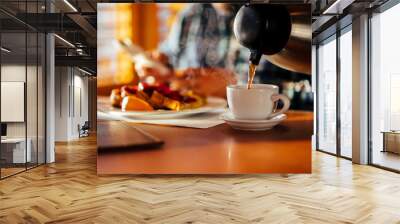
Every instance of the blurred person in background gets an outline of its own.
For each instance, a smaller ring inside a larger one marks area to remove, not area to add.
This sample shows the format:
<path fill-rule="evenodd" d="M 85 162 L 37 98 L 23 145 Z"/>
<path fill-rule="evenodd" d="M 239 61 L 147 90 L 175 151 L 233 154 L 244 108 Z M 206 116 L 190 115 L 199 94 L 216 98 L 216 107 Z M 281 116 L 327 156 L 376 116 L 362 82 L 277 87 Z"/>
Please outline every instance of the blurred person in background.
<path fill-rule="evenodd" d="M 250 53 L 249 49 L 241 46 L 236 39 L 233 32 L 233 23 L 236 13 L 242 5 L 238 4 L 216 3 L 207 3 L 205 4 L 192 4 L 183 10 L 178 16 L 166 40 L 159 46 L 158 50 L 151 53 L 153 58 L 174 69 L 180 72 L 171 72 L 170 76 L 160 76 L 156 70 L 140 66 L 136 66 L 138 73 L 144 76 L 152 75 L 158 80 L 172 80 L 171 85 L 177 88 L 184 88 L 195 89 L 196 91 L 205 95 L 211 95 L 224 97 L 226 93 L 226 86 L 230 84 L 237 83 L 243 84 L 247 82 L 248 61 Z M 301 81 L 309 76 L 288 71 L 272 64 L 263 59 L 257 69 L 255 83 L 266 83 L 278 85 L 283 91 L 285 86 L 281 85 L 285 81 Z"/>
<path fill-rule="evenodd" d="M 151 56 L 155 59 L 176 70 L 179 78 L 172 81 L 172 86 L 179 88 L 190 88 L 206 95 L 225 96 L 225 87 L 230 84 L 236 83 L 240 78 L 239 74 L 245 73 L 248 65 L 248 58 L 249 54 L 248 50 L 240 46 L 233 35 L 233 20 L 240 5 L 221 3 L 213 3 L 211 4 L 192 4 L 183 10 L 178 16 L 167 38 L 159 47 L 158 51 L 152 52 Z M 161 76 L 154 69 L 138 66 L 136 66 L 138 73 L 144 76 L 150 75 L 154 76 L 159 80 L 171 80 L 171 76 Z"/>

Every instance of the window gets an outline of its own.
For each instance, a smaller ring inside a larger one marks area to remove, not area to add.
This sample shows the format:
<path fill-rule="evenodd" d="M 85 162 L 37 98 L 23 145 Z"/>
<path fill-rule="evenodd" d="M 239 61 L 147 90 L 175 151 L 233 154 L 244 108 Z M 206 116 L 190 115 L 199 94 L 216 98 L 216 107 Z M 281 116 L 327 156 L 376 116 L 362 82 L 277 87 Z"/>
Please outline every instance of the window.
<path fill-rule="evenodd" d="M 319 44 L 317 52 L 317 68 L 318 72 L 317 83 L 317 95 L 318 99 L 317 106 L 317 132 L 317 148 L 322 151 L 338 155 L 347 158 L 352 158 L 352 27 L 351 24 L 338 32 L 340 36 L 334 35 Z"/>
<path fill-rule="evenodd" d="M 370 119 L 371 123 L 370 128 L 370 137 L 372 142 L 370 155 L 372 164 L 382 166 L 400 171 L 400 102 L 399 98 L 400 94 L 400 66 L 399 59 L 400 45 L 398 40 L 400 39 L 400 30 L 396 28 L 400 19 L 400 4 L 398 4 L 382 13 L 374 14 L 371 20 L 371 76 Z"/>
<path fill-rule="evenodd" d="M 340 46 L 340 89 L 340 141 L 340 154 L 345 157 L 352 158 L 352 34 L 351 25 L 343 30 L 341 35 L 339 44 Z"/>
<path fill-rule="evenodd" d="M 336 135 L 337 131 L 336 126 L 336 81 L 337 74 L 336 67 L 336 36 L 333 36 L 324 43 L 320 44 L 317 51 L 318 75 L 317 79 L 318 85 L 317 89 L 318 93 L 318 119 L 318 137 L 317 141 L 318 143 L 317 148 L 320 150 L 332 153 L 336 153 Z"/>

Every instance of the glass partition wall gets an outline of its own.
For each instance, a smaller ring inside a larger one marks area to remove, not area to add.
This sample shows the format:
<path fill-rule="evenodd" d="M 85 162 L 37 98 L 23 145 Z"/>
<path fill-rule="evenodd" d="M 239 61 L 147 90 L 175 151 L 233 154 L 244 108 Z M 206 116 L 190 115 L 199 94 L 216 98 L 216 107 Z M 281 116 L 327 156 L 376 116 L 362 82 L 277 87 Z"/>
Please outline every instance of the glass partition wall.
<path fill-rule="evenodd" d="M 371 24 L 371 44 L 370 49 L 371 61 L 370 84 L 371 91 L 370 96 L 370 139 L 371 143 L 370 147 L 370 162 L 374 165 L 398 171 L 400 171 L 400 70 L 399 56 L 400 48 L 399 40 L 400 38 L 400 31 L 397 27 L 400 20 L 400 3 L 390 8 L 373 14 L 370 20 Z"/>
<path fill-rule="evenodd" d="M 6 11 L 0 10 L 0 45 L 1 49 L 0 66 L 1 95 L 0 100 L 1 141 L 0 148 L 0 179 L 4 178 L 37 166 L 41 164 L 45 163 L 45 71 L 45 34 L 24 23 L 16 17 L 25 15 L 17 13 L 15 17 Z M 42 10 L 40 1 L 15 1 L 19 10 L 31 13 L 36 13 Z M 5 3 L 0 3 L 0 7 L 4 5 Z"/>
<path fill-rule="evenodd" d="M 316 62 L 317 64 L 317 104 L 316 108 L 317 114 L 317 150 L 340 156 L 349 159 L 352 157 L 352 148 L 351 144 L 352 140 L 352 73 L 352 43 L 351 24 L 345 28 L 339 31 L 334 35 L 321 42 L 317 46 Z"/>
<path fill-rule="evenodd" d="M 369 68 L 368 76 L 368 104 L 368 130 L 369 164 L 394 171 L 400 172 L 400 99 L 400 65 L 398 57 L 400 50 L 400 31 L 397 24 L 400 20 L 400 3 L 394 0 L 390 0 L 369 12 L 369 24 L 368 28 L 369 52 L 368 64 Z M 335 33 L 336 37 L 328 39 L 317 45 L 317 94 L 316 111 L 318 116 L 317 123 L 317 149 L 326 152 L 350 159 L 352 155 L 352 80 L 352 34 L 351 25 Z"/>
<path fill-rule="evenodd" d="M 340 83 L 339 92 L 339 100 L 340 104 L 339 109 L 340 113 L 339 117 L 340 129 L 340 155 L 348 158 L 352 158 L 352 38 L 351 25 L 341 31 L 341 35 L 339 39 L 340 43 L 339 54 Z"/>
<path fill-rule="evenodd" d="M 317 64 L 318 62 L 317 71 L 318 75 L 317 79 L 318 85 L 318 130 L 317 135 L 318 149 L 326 152 L 336 154 L 336 138 L 337 131 L 336 118 L 336 101 L 337 89 L 336 85 L 337 79 L 336 53 L 337 49 L 336 40 L 336 36 L 334 35 L 318 45 L 317 52 Z"/>

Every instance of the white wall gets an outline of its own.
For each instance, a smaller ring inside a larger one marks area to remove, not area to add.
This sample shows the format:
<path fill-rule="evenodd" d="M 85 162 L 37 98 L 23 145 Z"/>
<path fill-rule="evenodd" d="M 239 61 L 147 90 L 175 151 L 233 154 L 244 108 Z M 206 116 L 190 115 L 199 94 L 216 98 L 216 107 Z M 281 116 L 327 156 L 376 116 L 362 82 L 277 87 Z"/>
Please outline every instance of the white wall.
<path fill-rule="evenodd" d="M 79 138 L 78 125 L 83 125 L 85 121 L 88 121 L 88 77 L 84 76 L 84 74 L 75 68 L 69 67 L 56 67 L 55 76 L 56 76 L 55 106 L 55 141 L 68 141 Z"/>
<path fill-rule="evenodd" d="M 36 74 L 36 67 L 32 66 L 25 67 L 25 65 L 2 65 L 1 70 L 1 81 L 11 81 L 26 82 L 25 78 L 26 74 L 26 68 L 29 75 L 28 78 L 29 87 L 27 88 L 27 106 L 36 107 L 37 104 L 36 99 L 36 80 L 31 79 L 29 74 Z M 7 122 L 7 133 L 8 137 L 25 137 L 25 122 Z M 36 113 L 33 113 L 29 110 L 27 114 L 27 119 L 29 123 L 28 125 L 28 137 L 30 137 L 29 134 L 34 132 L 29 129 L 36 130 L 36 124 L 37 117 Z M 1 108 L 1 110 L 7 110 L 7 108 Z M 34 86 L 35 88 L 28 88 Z M 35 138 L 36 136 L 36 131 L 35 132 Z M 31 105 L 29 104 L 34 103 Z"/>
<path fill-rule="evenodd" d="M 75 127 L 79 124 L 83 125 L 85 121 L 88 121 L 88 104 L 89 106 L 88 97 L 89 96 L 88 89 L 88 77 L 86 76 L 81 76 L 82 73 L 78 74 L 80 75 L 75 75 L 74 79 L 75 93 L 75 100 L 78 100 L 77 95 L 79 93 L 75 92 L 79 89 L 81 91 L 80 95 L 81 107 L 81 114 L 78 109 L 80 108 L 75 107 L 75 123 L 73 123 L 74 127 Z M 77 130 L 76 128 L 75 131 Z"/>
<path fill-rule="evenodd" d="M 44 83 L 42 69 L 41 67 L 31 66 L 25 66 L 25 64 L 3 64 L 1 67 L 1 81 L 4 82 L 24 82 L 26 86 L 26 108 L 24 105 L 21 112 L 26 114 L 26 121 L 18 122 L 5 122 L 7 125 L 7 138 L 25 138 L 26 135 L 29 140 L 30 148 L 32 152 L 32 161 L 35 162 L 38 157 L 40 163 L 44 163 L 44 153 L 45 147 L 44 136 L 45 132 L 44 129 L 45 124 L 44 115 L 44 88 L 43 90 Z M 2 111 L 7 110 L 12 110 L 9 108 L 1 108 Z M 6 95 L 1 97 L 7 97 Z"/>
<path fill-rule="evenodd" d="M 68 91 L 70 80 L 69 82 L 70 77 L 68 75 L 68 67 L 56 67 L 55 70 L 55 96 L 54 94 L 55 100 L 55 110 L 54 116 L 55 114 L 55 141 L 68 141 L 68 129 L 69 105 L 68 101 L 69 101 Z"/>

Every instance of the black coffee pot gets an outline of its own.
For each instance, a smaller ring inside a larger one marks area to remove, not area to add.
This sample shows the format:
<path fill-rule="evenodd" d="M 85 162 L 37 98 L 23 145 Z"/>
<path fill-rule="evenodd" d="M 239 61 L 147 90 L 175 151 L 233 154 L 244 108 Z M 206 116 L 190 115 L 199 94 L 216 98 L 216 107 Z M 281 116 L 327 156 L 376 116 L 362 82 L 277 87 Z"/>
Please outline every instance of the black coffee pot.
<path fill-rule="evenodd" d="M 248 4 L 241 7 L 235 16 L 234 25 L 234 34 L 239 43 L 250 50 L 251 54 L 249 59 L 251 63 L 258 65 L 262 55 L 266 55 L 267 60 L 276 65 L 289 70 L 307 74 L 311 74 L 311 18 L 309 6 L 287 6 L 275 4 Z"/>

